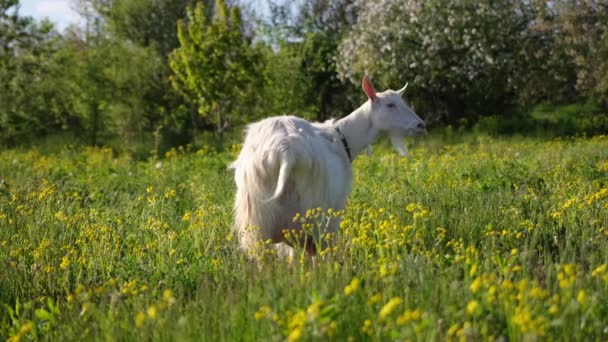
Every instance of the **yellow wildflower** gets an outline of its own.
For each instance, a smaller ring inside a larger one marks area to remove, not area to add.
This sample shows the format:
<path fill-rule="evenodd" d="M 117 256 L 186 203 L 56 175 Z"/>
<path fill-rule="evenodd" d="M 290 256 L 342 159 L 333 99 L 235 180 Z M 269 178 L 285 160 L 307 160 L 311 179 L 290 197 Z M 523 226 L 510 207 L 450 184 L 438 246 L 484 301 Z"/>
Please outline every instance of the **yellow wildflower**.
<path fill-rule="evenodd" d="M 136 315 L 135 320 L 135 324 L 137 328 L 141 328 L 144 324 L 145 323 L 146 315 L 142 312 L 140 312 Z"/>
<path fill-rule="evenodd" d="M 370 335 L 373 333 L 373 329 L 371 320 L 368 319 L 364 321 L 364 324 L 361 329 L 362 332 L 367 334 Z"/>
<path fill-rule="evenodd" d="M 482 285 L 482 281 L 480 277 L 476 277 L 472 283 L 471 282 L 470 289 L 472 291 L 470 292 L 475 293 L 480 289 Z"/>
<path fill-rule="evenodd" d="M 287 341 L 292 342 L 298 341 L 300 340 L 302 336 L 302 332 L 301 328 L 297 328 L 293 330 L 292 330 L 287 339 Z"/>
<path fill-rule="evenodd" d="M 354 277 L 349 285 L 348 285 L 344 288 L 344 292 L 346 296 L 348 296 L 355 292 L 359 289 L 360 284 L 360 280 L 358 278 Z"/>
<path fill-rule="evenodd" d="M 70 263 L 70 260 L 68 256 L 67 255 L 62 257 L 62 261 L 60 265 L 60 267 L 61 269 L 65 269 L 69 267 Z"/>
<path fill-rule="evenodd" d="M 467 313 L 471 315 L 475 315 L 479 313 L 480 307 L 480 305 L 478 301 L 476 300 L 471 300 L 467 305 L 466 309 Z"/>
<path fill-rule="evenodd" d="M 385 318 L 393 312 L 395 308 L 403 302 L 401 298 L 397 297 L 393 297 L 384 305 L 380 311 L 379 315 L 380 319 L 384 319 Z"/>
<path fill-rule="evenodd" d="M 548 310 L 550 314 L 555 315 L 559 312 L 559 309 L 557 305 L 554 304 L 550 306 Z"/>
<path fill-rule="evenodd" d="M 608 270 L 608 264 L 603 264 L 599 266 L 592 271 L 592 276 L 597 277 L 595 276 L 599 276 L 607 272 Z"/>
<path fill-rule="evenodd" d="M 376 293 L 368 299 L 367 303 L 369 304 L 367 305 L 372 305 L 377 303 L 381 301 L 383 298 L 383 297 L 382 293 Z"/>
<path fill-rule="evenodd" d="M 585 291 L 584 290 L 580 290 L 577 295 L 577 302 L 578 302 L 582 305 L 584 305 L 586 301 L 585 295 Z"/>
<path fill-rule="evenodd" d="M 149 318 L 151 319 L 155 319 L 157 317 L 158 311 L 156 306 L 154 305 L 149 308 L 148 307 L 147 313 Z"/>
<path fill-rule="evenodd" d="M 477 274 L 478 266 L 477 264 L 473 264 L 470 270 L 469 275 L 472 277 L 476 275 Z"/>
<path fill-rule="evenodd" d="M 458 332 L 460 327 L 459 324 L 456 323 L 449 327 L 447 334 L 449 336 L 454 336 Z"/>
<path fill-rule="evenodd" d="M 272 309 L 268 306 L 262 306 L 254 315 L 255 320 L 260 320 L 267 317 L 272 311 Z"/>
<path fill-rule="evenodd" d="M 175 301 L 174 296 L 173 298 L 173 293 L 170 289 L 166 289 L 163 293 L 163 300 L 165 300 L 167 302 L 171 303 Z"/>
<path fill-rule="evenodd" d="M 322 303 L 321 301 L 317 301 L 308 306 L 307 311 L 308 315 L 313 319 L 315 319 L 319 314 Z"/>
<path fill-rule="evenodd" d="M 421 311 L 417 310 L 406 310 L 403 314 L 398 317 L 396 321 L 398 325 L 403 325 L 408 323 L 408 322 L 420 319 L 422 315 Z"/>

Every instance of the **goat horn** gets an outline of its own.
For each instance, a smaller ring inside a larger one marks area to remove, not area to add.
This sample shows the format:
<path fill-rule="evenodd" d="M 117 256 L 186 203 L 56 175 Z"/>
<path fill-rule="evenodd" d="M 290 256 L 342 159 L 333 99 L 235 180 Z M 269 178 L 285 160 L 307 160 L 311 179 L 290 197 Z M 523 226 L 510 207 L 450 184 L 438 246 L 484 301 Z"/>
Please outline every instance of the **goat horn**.
<path fill-rule="evenodd" d="M 407 82 L 404 87 L 399 90 L 398 91 L 399 94 L 402 95 L 403 95 L 409 83 L 410 82 Z"/>

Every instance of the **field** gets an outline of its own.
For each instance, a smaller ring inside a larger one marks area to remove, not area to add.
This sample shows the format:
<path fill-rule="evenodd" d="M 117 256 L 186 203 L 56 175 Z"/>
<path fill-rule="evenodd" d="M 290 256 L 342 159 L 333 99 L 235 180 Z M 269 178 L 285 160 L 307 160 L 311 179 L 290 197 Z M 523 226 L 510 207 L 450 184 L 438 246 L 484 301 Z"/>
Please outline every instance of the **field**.
<path fill-rule="evenodd" d="M 0 338 L 13 341 L 37 339 L 68 340 L 369 340 L 608 340 L 608 136 L 553 139 L 497 138 L 481 135 L 468 135 L 447 140 L 438 136 L 412 142 L 411 159 L 401 159 L 382 141 L 370 157 L 361 155 L 354 163 L 354 189 L 345 212 L 323 213 L 314 209 L 298 218 L 314 224 L 324 216 L 341 216 L 343 220 L 334 246 L 314 261 L 303 255 L 292 260 L 278 260 L 269 254 L 259 263 L 251 262 L 239 251 L 230 227 L 234 184 L 226 165 L 237 155 L 238 145 L 220 153 L 209 147 L 177 149 L 145 161 L 135 161 L 108 148 L 68 146 L 51 151 L 39 148 L 0 151 Z"/>

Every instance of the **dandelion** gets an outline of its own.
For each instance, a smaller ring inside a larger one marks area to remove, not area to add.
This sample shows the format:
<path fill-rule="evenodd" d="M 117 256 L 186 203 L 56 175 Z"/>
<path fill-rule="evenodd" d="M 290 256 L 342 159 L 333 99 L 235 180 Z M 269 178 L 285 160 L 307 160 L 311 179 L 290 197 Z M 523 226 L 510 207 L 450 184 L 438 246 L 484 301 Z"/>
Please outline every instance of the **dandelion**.
<path fill-rule="evenodd" d="M 417 320 L 421 318 L 422 314 L 422 312 L 418 310 L 406 310 L 403 314 L 398 317 L 396 321 L 398 325 L 404 325 L 411 321 Z"/>
<path fill-rule="evenodd" d="M 597 277 L 602 275 L 608 272 L 608 264 L 603 264 L 599 266 L 592 271 L 592 275 L 593 277 Z"/>
<path fill-rule="evenodd" d="M 496 299 L 496 294 L 498 290 L 496 286 L 494 285 L 493 285 L 489 287 L 487 293 L 487 300 L 489 303 L 493 303 Z"/>
<path fill-rule="evenodd" d="M 24 337 L 31 331 L 32 331 L 34 327 L 34 323 L 30 321 L 24 323 L 19 330 L 16 335 L 9 337 L 7 341 L 10 342 L 19 342 Z"/>
<path fill-rule="evenodd" d="M 177 150 L 176 152 L 175 148 L 171 148 L 170 150 L 165 153 L 165 157 L 167 158 L 171 158 L 176 156 L 177 154 Z"/>
<path fill-rule="evenodd" d="M 348 296 L 354 293 L 358 290 L 360 285 L 360 281 L 358 278 L 354 277 L 349 285 L 348 285 L 344 288 L 344 292 L 346 296 Z"/>
<path fill-rule="evenodd" d="M 568 288 L 572 286 L 576 279 L 576 264 L 565 264 L 557 267 L 559 268 L 558 277 L 559 287 L 563 289 Z"/>
<path fill-rule="evenodd" d="M 398 305 L 399 305 L 403 302 L 401 298 L 397 297 L 393 297 L 384 305 L 380 311 L 379 315 L 380 319 L 384 319 L 392 313 Z"/>
<path fill-rule="evenodd" d="M 330 337 L 334 336 L 337 329 L 338 325 L 336 321 L 331 321 L 327 328 L 326 333 L 328 337 Z"/>
<path fill-rule="evenodd" d="M 137 328 L 141 328 L 144 324 L 146 319 L 146 315 L 142 312 L 139 312 L 135 317 L 135 324 Z"/>
<path fill-rule="evenodd" d="M 473 264 L 470 270 L 469 275 L 472 277 L 476 275 L 478 269 L 478 265 L 477 264 Z"/>
<path fill-rule="evenodd" d="M 168 199 L 172 198 L 176 196 L 176 190 L 172 189 L 170 189 L 166 191 L 164 195 L 164 198 Z"/>
<path fill-rule="evenodd" d="M 471 300 L 467 305 L 466 310 L 468 314 L 474 316 L 478 314 L 480 310 L 480 305 L 478 301 L 476 300 Z"/>
<path fill-rule="evenodd" d="M 460 329 L 460 327 L 458 323 L 451 325 L 447 332 L 447 335 L 450 336 L 455 336 Z"/>
<path fill-rule="evenodd" d="M 61 269 L 65 269 L 69 267 L 70 263 L 70 260 L 68 256 L 67 255 L 62 257 L 62 261 L 60 265 L 60 267 Z"/>
<path fill-rule="evenodd" d="M 299 310 L 301 311 L 296 312 L 291 318 L 289 322 L 289 328 L 293 330 L 294 329 L 299 328 L 305 326 L 305 325 L 307 321 L 307 314 L 303 310 Z"/>
<path fill-rule="evenodd" d="M 261 307 L 260 308 L 259 310 L 255 312 L 254 317 L 255 320 L 260 320 L 264 318 L 268 317 L 269 314 L 272 313 L 272 309 L 268 306 L 265 306 L 265 305 Z"/>
<path fill-rule="evenodd" d="M 406 211 L 410 212 L 411 213 L 415 211 L 421 210 L 423 207 L 420 205 L 416 203 L 411 203 L 406 206 Z"/>
<path fill-rule="evenodd" d="M 157 307 L 154 305 L 153 305 L 147 309 L 147 314 L 150 319 L 155 319 L 157 317 L 158 311 Z"/>
<path fill-rule="evenodd" d="M 290 342 L 294 342 L 299 341 L 302 337 L 302 329 L 298 328 L 293 330 L 292 330 L 288 336 L 287 341 Z"/>
<path fill-rule="evenodd" d="M 320 312 L 320 310 L 322 303 L 321 301 L 318 301 L 308 306 L 307 311 L 307 313 L 313 320 L 317 318 Z"/>
<path fill-rule="evenodd" d="M 382 293 L 376 293 L 369 298 L 367 302 L 368 305 L 372 305 L 380 302 L 381 300 L 382 302 L 383 297 Z"/>
<path fill-rule="evenodd" d="M 430 215 L 430 211 L 423 209 L 421 211 L 415 212 L 413 216 L 414 220 L 416 220 L 427 217 Z"/>
<path fill-rule="evenodd" d="M 470 288 L 471 292 L 474 293 L 475 293 L 480 289 L 482 285 L 482 281 L 480 277 L 478 277 L 471 283 Z"/>
<path fill-rule="evenodd" d="M 530 296 L 533 298 L 538 299 L 542 299 L 546 297 L 548 293 L 536 285 L 530 292 Z"/>
<path fill-rule="evenodd" d="M 585 305 L 586 299 L 585 295 L 585 291 L 584 290 L 580 290 L 578 293 L 576 298 L 578 303 L 582 305 Z"/>
<path fill-rule="evenodd" d="M 532 318 L 529 311 L 524 308 L 518 306 L 515 310 L 515 315 L 513 318 L 514 323 L 518 325 L 524 333 L 530 331 Z"/>
<path fill-rule="evenodd" d="M 166 289 L 163 293 L 163 300 L 169 304 L 171 304 L 175 302 L 175 297 L 174 299 L 173 293 L 170 289 Z"/>
<path fill-rule="evenodd" d="M 557 305 L 554 304 L 549 307 L 548 312 L 552 315 L 556 315 L 559 311 L 559 309 Z"/>
<path fill-rule="evenodd" d="M 362 332 L 369 335 L 372 335 L 373 331 L 372 323 L 371 320 L 367 319 L 368 320 L 365 320 L 363 325 L 361 329 Z"/>

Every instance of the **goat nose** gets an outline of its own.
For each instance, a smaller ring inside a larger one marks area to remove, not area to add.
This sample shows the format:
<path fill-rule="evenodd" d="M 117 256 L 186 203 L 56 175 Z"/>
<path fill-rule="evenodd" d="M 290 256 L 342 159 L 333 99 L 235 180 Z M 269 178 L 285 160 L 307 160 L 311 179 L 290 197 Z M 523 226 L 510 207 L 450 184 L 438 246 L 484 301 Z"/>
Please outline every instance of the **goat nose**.
<path fill-rule="evenodd" d="M 419 124 L 418 122 L 417 128 L 423 129 L 425 128 L 425 124 L 424 122 L 420 122 Z"/>

